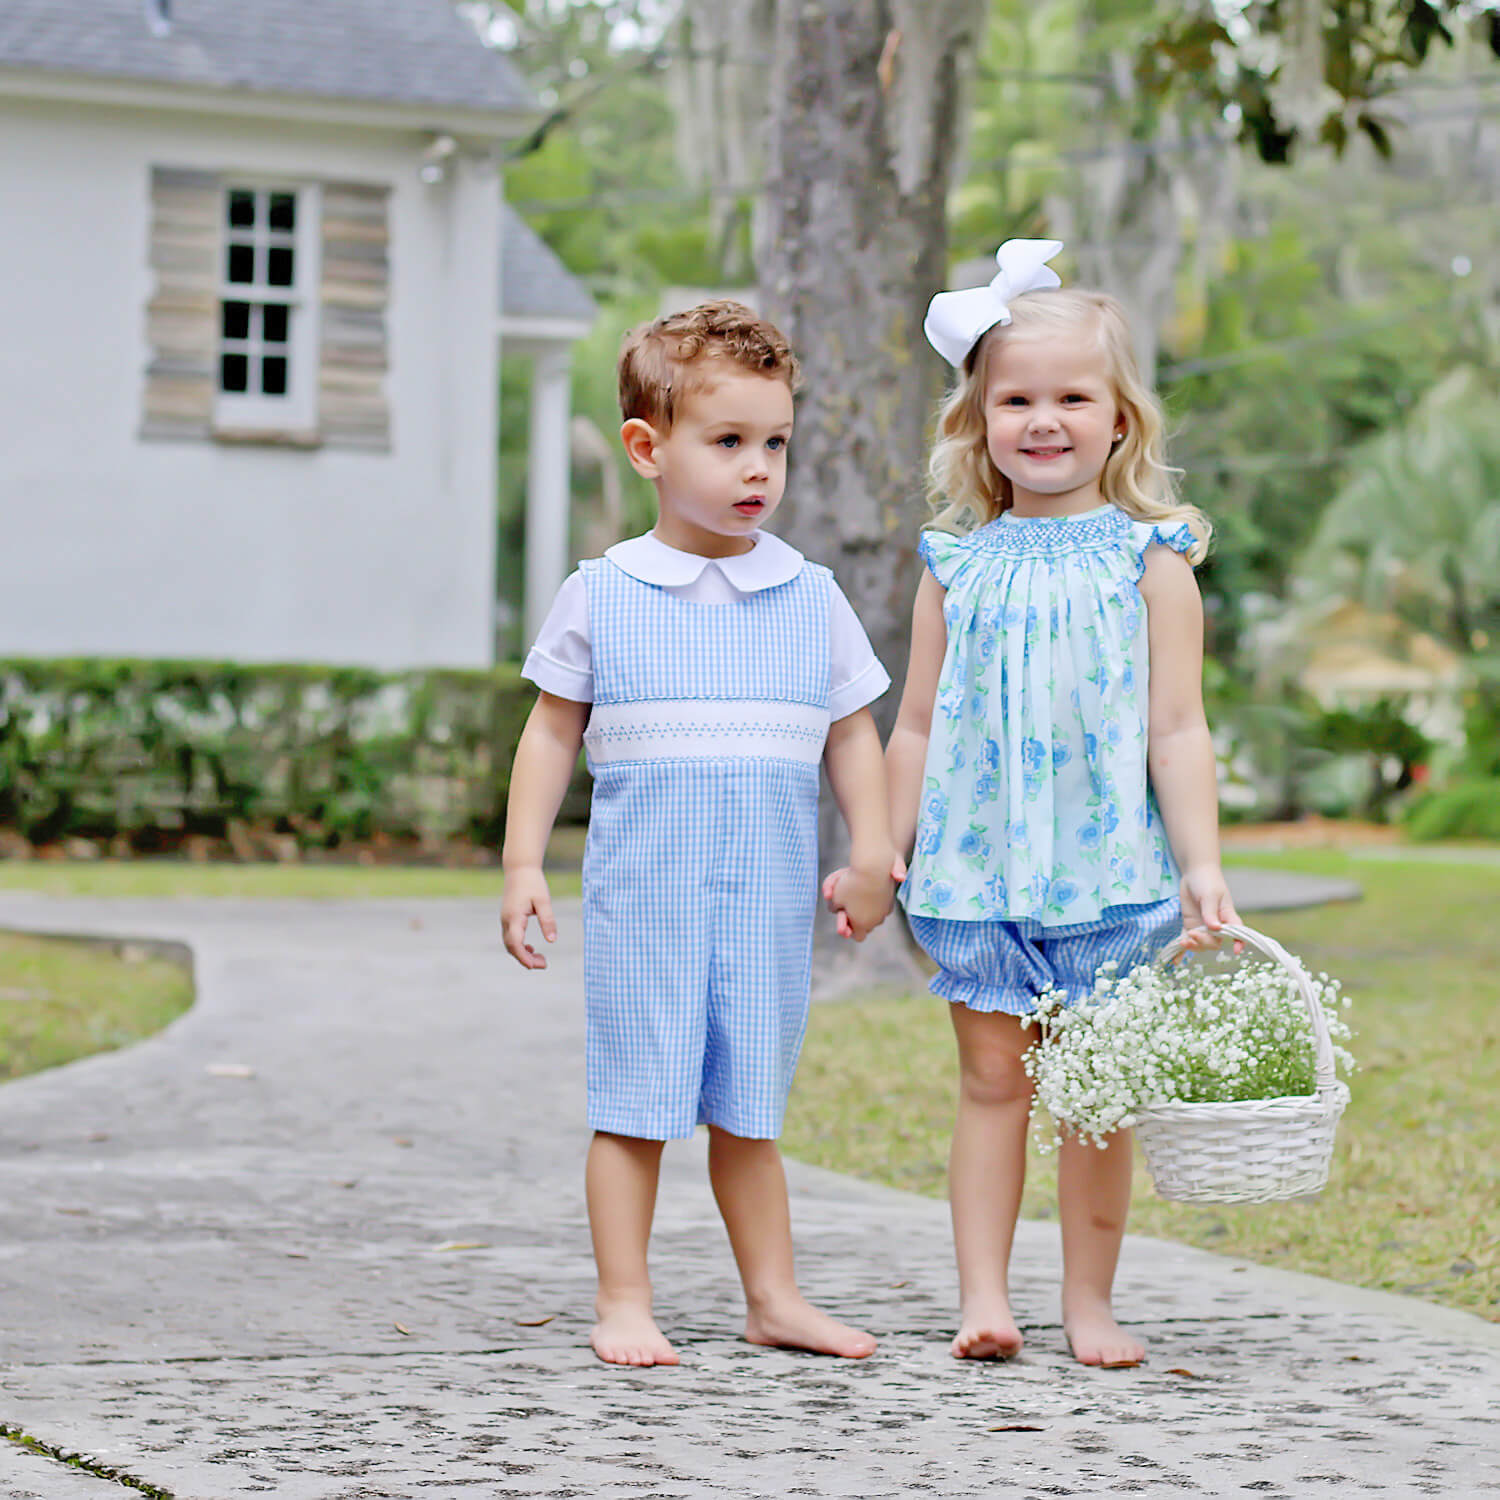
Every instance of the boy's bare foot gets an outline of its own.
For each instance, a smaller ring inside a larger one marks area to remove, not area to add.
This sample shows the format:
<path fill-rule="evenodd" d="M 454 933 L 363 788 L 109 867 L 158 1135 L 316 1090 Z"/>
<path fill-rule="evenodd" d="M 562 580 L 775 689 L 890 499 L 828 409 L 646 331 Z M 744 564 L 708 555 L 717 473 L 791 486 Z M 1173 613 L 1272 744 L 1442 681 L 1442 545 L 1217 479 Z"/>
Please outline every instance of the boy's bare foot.
<path fill-rule="evenodd" d="M 1024 1338 L 1016 1325 L 1007 1303 L 1002 1297 L 991 1301 L 966 1306 L 961 1312 L 961 1326 L 951 1345 L 952 1357 L 963 1359 L 1008 1359 L 1019 1353 L 1024 1343 Z"/>
<path fill-rule="evenodd" d="M 1064 1332 L 1074 1357 L 1083 1364 L 1112 1368 L 1123 1368 L 1139 1365 L 1146 1355 L 1141 1342 L 1120 1327 L 1107 1303 L 1096 1303 L 1072 1308 L 1064 1314 Z"/>
<path fill-rule="evenodd" d="M 798 1293 L 763 1304 L 747 1314 L 745 1339 L 753 1344 L 798 1349 L 853 1359 L 865 1358 L 876 1350 L 876 1340 L 868 1333 L 841 1323 L 812 1306 Z"/>
<path fill-rule="evenodd" d="M 590 1343 L 598 1357 L 605 1362 L 632 1366 L 677 1365 L 680 1358 L 657 1326 L 649 1310 L 635 1304 L 623 1303 L 609 1307 L 599 1306 L 599 1320 L 591 1330 Z"/>

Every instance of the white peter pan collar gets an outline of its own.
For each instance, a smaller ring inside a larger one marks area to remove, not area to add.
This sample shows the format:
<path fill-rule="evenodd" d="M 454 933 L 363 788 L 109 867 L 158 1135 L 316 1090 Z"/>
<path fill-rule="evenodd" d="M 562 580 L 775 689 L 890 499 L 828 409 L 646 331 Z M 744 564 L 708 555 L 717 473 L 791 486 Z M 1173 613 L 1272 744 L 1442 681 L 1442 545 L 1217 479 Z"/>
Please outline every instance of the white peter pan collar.
<path fill-rule="evenodd" d="M 741 593 L 751 593 L 784 584 L 797 576 L 805 562 L 802 554 L 776 536 L 759 531 L 754 547 L 747 553 L 720 558 L 710 558 L 672 548 L 650 533 L 614 544 L 603 555 L 637 580 L 661 587 L 677 588 L 692 585 L 710 563 L 718 568 L 733 587 Z"/>

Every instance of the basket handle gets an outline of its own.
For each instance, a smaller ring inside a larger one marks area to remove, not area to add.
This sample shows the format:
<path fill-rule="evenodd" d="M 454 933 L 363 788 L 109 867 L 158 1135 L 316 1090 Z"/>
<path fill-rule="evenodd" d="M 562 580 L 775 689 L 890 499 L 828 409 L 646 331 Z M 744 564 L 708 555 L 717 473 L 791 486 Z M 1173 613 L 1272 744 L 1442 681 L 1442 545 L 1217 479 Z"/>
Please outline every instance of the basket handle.
<path fill-rule="evenodd" d="M 1315 1036 L 1315 1088 L 1318 1093 L 1333 1088 L 1337 1079 L 1331 1038 L 1322 1008 L 1313 992 L 1309 976 L 1303 964 L 1272 938 L 1246 926 L 1235 924 L 1225 924 L 1214 931 L 1215 935 L 1235 939 L 1257 950 L 1290 973 L 1310 1018 Z M 1168 944 L 1157 957 L 1156 964 L 1163 967 L 1173 962 L 1189 949 L 1189 934 L 1183 933 Z"/>

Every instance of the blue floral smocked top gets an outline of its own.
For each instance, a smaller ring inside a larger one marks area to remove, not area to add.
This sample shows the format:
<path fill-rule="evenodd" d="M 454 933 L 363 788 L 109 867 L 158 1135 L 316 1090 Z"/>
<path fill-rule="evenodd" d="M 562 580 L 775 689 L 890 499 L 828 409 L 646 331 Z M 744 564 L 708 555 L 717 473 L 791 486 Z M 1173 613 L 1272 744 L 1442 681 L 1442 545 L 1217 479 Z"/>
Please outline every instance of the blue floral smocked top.
<path fill-rule="evenodd" d="M 945 592 L 947 642 L 934 709 L 914 853 L 901 898 L 909 914 L 961 920 L 1008 920 L 1046 929 L 1093 922 L 1116 907 L 1153 903 L 1177 894 L 1177 873 L 1147 778 L 1148 650 L 1145 607 L 1138 588 L 1148 546 L 1159 543 L 1185 553 L 1195 540 L 1185 524 L 1162 528 L 1108 505 L 1073 517 L 1018 517 L 1009 512 L 967 535 L 924 532 L 918 551 Z"/>

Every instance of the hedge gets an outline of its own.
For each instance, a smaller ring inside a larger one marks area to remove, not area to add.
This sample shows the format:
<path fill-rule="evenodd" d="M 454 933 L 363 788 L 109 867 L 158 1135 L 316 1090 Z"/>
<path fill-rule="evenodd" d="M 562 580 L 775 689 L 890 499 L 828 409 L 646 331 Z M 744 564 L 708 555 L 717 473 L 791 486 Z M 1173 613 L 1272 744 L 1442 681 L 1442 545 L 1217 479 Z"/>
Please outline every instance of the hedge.
<path fill-rule="evenodd" d="M 385 838 L 432 843 L 458 839 L 494 846 L 501 837 L 511 761 L 534 691 L 511 665 L 487 671 L 421 670 L 391 673 L 357 668 L 212 662 L 83 659 L 79 660 L 0 660 L 0 824 L 39 845 L 72 835 L 148 847 L 192 834 L 225 837 L 247 827 L 293 834 L 304 847 L 332 847 L 346 841 Z M 587 782 L 581 774 L 569 794 L 563 817 L 586 815 Z"/>

